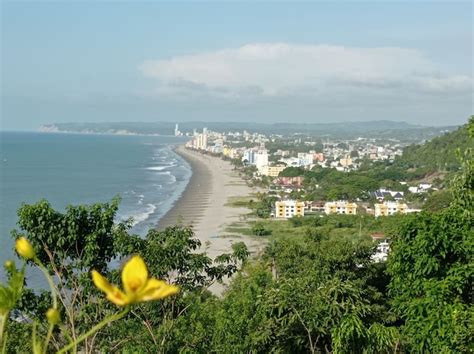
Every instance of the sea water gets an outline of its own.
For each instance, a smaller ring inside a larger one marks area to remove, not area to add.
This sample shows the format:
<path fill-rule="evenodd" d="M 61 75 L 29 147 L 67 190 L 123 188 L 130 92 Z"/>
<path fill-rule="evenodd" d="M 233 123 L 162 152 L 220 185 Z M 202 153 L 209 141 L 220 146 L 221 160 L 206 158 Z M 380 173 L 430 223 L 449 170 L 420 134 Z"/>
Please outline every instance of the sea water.
<path fill-rule="evenodd" d="M 13 229 L 19 230 L 17 223 L 17 211 L 23 203 L 35 203 L 43 199 L 48 200 L 56 210 L 63 211 L 67 205 L 88 204 L 98 202 L 109 202 L 115 195 L 122 197 L 116 221 L 134 218 L 132 232 L 144 236 L 148 229 L 156 226 L 159 220 L 172 206 L 184 190 L 191 175 L 190 165 L 172 150 L 174 146 L 185 142 L 186 138 L 163 136 L 134 136 L 63 134 L 14 132 L 0 132 L 0 260 L 2 265 L 5 260 L 13 257 L 13 241 L 10 235 Z M 4 274 L 2 270 L 0 278 L 4 280 Z"/>

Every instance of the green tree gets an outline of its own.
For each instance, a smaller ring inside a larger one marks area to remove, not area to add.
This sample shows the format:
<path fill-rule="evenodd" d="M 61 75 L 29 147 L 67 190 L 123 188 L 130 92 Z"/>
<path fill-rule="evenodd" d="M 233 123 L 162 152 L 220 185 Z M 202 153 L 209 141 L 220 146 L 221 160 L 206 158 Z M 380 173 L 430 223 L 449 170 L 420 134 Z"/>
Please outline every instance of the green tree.
<path fill-rule="evenodd" d="M 472 212 L 474 208 L 473 199 L 474 182 L 473 171 L 474 163 L 472 149 L 467 149 L 461 159 L 463 171 L 456 177 L 453 190 L 453 201 L 449 207 L 435 214 L 427 212 L 409 216 L 400 224 L 392 243 L 392 249 L 388 264 L 388 271 L 391 276 L 390 291 L 394 307 L 403 322 L 402 329 L 402 336 L 405 347 L 410 351 L 425 352 L 471 352 L 474 348 L 473 334 L 474 330 L 474 311 L 472 306 L 474 269 L 473 254 L 474 244 L 473 217 Z"/>

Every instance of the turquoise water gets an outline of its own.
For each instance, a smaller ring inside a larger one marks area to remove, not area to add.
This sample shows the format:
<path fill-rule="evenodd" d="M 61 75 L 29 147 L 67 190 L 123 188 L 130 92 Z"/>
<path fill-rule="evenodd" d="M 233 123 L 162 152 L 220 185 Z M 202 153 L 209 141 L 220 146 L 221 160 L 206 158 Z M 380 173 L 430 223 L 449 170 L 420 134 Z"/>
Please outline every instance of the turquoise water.
<path fill-rule="evenodd" d="M 69 204 L 79 204 L 110 201 L 115 195 L 120 195 L 122 199 L 117 218 L 122 220 L 133 216 L 135 223 L 132 232 L 142 235 L 151 227 L 155 226 L 160 218 L 170 209 L 184 189 L 191 175 L 190 167 L 182 158 L 173 152 L 172 146 L 187 141 L 183 138 L 171 137 L 58 134 L 11 132 L 0 132 L 0 263 L 13 256 L 13 241 L 10 236 L 10 231 L 18 226 L 16 212 L 23 202 L 33 203 L 46 198 L 56 209 L 63 210 Z"/>

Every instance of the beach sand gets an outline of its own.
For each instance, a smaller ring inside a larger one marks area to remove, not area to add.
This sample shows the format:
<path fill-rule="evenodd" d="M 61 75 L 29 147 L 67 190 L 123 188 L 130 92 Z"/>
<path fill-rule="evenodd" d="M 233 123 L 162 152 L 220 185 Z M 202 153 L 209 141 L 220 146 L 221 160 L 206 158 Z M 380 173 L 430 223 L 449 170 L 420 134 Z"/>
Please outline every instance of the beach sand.
<path fill-rule="evenodd" d="M 233 197 L 246 197 L 257 191 L 249 186 L 241 179 L 228 161 L 187 149 L 183 145 L 174 150 L 190 164 L 193 172 L 190 180 L 185 190 L 174 206 L 159 222 L 158 229 L 180 222 L 185 225 L 193 225 L 196 237 L 202 241 L 201 251 L 205 250 L 210 257 L 214 259 L 218 255 L 231 252 L 232 243 L 244 241 L 252 254 L 258 253 L 264 249 L 264 240 L 253 237 L 240 235 L 234 232 L 230 233 L 225 230 L 231 224 L 244 221 L 245 215 L 249 213 L 249 209 L 229 206 L 229 199 Z"/>

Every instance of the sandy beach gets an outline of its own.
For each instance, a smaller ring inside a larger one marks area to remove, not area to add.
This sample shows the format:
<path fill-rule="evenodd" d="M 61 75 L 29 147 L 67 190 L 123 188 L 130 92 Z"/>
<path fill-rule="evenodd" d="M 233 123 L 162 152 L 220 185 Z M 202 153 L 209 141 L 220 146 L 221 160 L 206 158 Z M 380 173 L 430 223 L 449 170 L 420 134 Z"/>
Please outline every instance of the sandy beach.
<path fill-rule="evenodd" d="M 244 215 L 249 213 L 249 209 L 228 206 L 229 199 L 233 197 L 244 197 L 256 192 L 243 181 L 234 170 L 230 162 L 194 151 L 187 149 L 183 146 L 179 146 L 175 152 L 183 157 L 191 166 L 193 174 L 185 190 L 173 208 L 160 220 L 158 227 L 162 228 L 180 222 L 184 224 L 193 226 L 196 237 L 200 239 L 203 247 L 212 259 L 218 255 L 229 252 L 233 243 L 243 241 L 252 253 L 259 252 L 263 247 L 263 241 L 256 238 L 227 232 L 226 229 L 230 224 L 241 221 Z"/>

